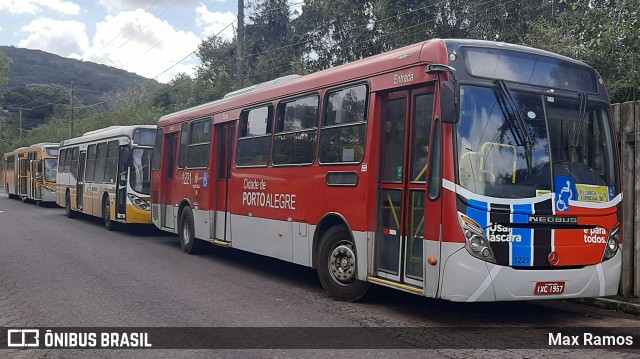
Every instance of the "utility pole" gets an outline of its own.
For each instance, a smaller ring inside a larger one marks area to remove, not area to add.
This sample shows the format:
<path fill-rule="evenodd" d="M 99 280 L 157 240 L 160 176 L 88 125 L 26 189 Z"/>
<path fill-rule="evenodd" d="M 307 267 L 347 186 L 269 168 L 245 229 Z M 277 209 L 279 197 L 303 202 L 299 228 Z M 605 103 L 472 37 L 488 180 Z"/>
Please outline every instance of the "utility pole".
<path fill-rule="evenodd" d="M 74 83 L 72 80 L 70 83 L 71 88 L 70 97 L 70 117 L 69 128 L 70 138 L 74 138 L 74 109 L 73 105 L 74 91 Z"/>
<path fill-rule="evenodd" d="M 237 79 L 236 86 L 238 90 L 244 87 L 243 69 L 243 65 L 244 31 L 244 0 L 238 0 L 238 12 L 237 19 L 238 23 L 237 38 Z"/>
<path fill-rule="evenodd" d="M 23 138 L 23 132 L 22 117 L 22 113 L 23 109 L 21 106 L 19 109 L 19 136 L 21 141 Z"/>
<path fill-rule="evenodd" d="M 2 132 L 2 126 L 5 121 L 5 115 L 7 112 L 8 111 L 1 108 L 0 109 L 0 114 L 2 114 L 2 117 L 0 119 L 0 138 L 1 138 L 3 133 Z"/>

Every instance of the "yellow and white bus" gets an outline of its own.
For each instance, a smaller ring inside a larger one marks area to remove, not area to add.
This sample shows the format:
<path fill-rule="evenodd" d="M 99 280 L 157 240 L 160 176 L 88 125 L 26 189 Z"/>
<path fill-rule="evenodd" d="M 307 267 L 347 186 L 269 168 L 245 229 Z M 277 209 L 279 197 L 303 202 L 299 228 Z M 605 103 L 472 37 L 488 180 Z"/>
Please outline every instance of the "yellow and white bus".
<path fill-rule="evenodd" d="M 114 126 L 85 133 L 83 136 L 63 141 L 60 145 L 60 158 L 57 177 L 56 203 L 66 209 L 66 215 L 71 218 L 78 212 L 102 218 L 107 230 L 112 230 L 117 223 L 151 223 L 149 199 L 150 193 L 150 165 L 156 131 L 156 125 L 134 125 L 132 126 Z"/>
<path fill-rule="evenodd" d="M 56 201 L 56 175 L 58 164 L 58 150 L 59 144 L 55 143 L 40 143 L 25 147 L 21 147 L 4 155 L 4 187 L 6 192 L 10 198 L 19 198 L 23 200 L 34 200 L 38 205 L 49 202 L 51 203 Z"/>

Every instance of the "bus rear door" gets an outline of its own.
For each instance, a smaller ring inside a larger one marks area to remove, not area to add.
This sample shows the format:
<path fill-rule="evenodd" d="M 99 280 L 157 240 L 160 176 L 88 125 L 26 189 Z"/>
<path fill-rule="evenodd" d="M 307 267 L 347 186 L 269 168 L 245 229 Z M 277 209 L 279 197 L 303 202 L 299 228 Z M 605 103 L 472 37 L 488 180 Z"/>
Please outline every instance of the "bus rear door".
<path fill-rule="evenodd" d="M 165 184 L 160 192 L 161 214 L 161 227 L 169 229 L 175 229 L 175 220 L 173 192 L 174 188 L 174 177 L 176 165 L 176 157 L 178 138 L 178 132 L 166 134 L 165 140 L 164 153 L 162 157 L 164 160 L 164 178 L 162 182 Z"/>
<path fill-rule="evenodd" d="M 29 172 L 29 168 L 30 166 L 29 159 L 26 157 L 19 158 L 18 177 L 18 195 L 21 197 L 28 197 Z"/>
<path fill-rule="evenodd" d="M 210 222 L 213 227 L 211 231 L 214 240 L 228 242 L 231 240 L 230 235 L 230 220 L 228 212 L 228 191 L 230 176 L 232 148 L 235 137 L 235 123 L 228 122 L 215 125 L 215 143 L 213 148 L 216 148 L 215 161 L 215 187 L 213 195 L 213 209 L 211 212 Z"/>
<path fill-rule="evenodd" d="M 76 192 L 77 210 L 82 212 L 83 208 L 84 187 L 85 169 L 86 151 L 81 151 L 79 155 L 78 169 L 76 187 Z"/>

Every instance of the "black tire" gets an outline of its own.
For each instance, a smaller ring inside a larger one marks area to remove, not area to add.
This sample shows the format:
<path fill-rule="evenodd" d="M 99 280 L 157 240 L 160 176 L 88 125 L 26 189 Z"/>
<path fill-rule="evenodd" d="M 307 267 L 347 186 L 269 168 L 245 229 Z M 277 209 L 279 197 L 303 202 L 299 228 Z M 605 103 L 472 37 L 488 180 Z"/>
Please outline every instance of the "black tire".
<path fill-rule="evenodd" d="M 102 213 L 102 217 L 104 226 L 107 231 L 112 231 L 116 229 L 116 225 L 118 224 L 111 220 L 110 215 L 110 204 L 109 197 L 105 196 L 103 199 Z"/>
<path fill-rule="evenodd" d="M 182 211 L 180 218 L 179 227 L 180 244 L 183 251 L 188 254 L 194 254 L 198 253 L 202 250 L 203 242 L 195 237 L 195 231 L 194 226 L 193 213 L 190 207 L 186 206 Z"/>
<path fill-rule="evenodd" d="M 338 225 L 329 229 L 322 238 L 318 250 L 318 263 L 317 268 L 318 276 L 324 288 L 331 297 L 337 300 L 352 302 L 359 300 L 365 294 L 369 287 L 369 283 L 357 280 L 357 256 L 354 244 L 349 231 L 344 225 Z"/>
<path fill-rule="evenodd" d="M 71 204 L 70 195 L 68 191 L 67 190 L 65 197 L 65 213 L 68 218 L 73 218 L 75 215 L 74 211 L 71 208 Z"/>
<path fill-rule="evenodd" d="M 36 200 L 36 205 L 39 207 L 43 207 L 43 204 L 41 200 Z"/>

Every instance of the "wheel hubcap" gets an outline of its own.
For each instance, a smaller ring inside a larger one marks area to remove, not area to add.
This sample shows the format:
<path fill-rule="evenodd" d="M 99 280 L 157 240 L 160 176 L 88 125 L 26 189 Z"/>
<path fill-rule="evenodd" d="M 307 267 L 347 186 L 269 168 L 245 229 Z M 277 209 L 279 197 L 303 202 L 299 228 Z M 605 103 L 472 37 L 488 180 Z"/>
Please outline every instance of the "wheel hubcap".
<path fill-rule="evenodd" d="M 187 244 L 190 242 L 190 233 L 188 228 L 187 227 L 187 223 L 183 224 L 183 235 L 184 243 Z"/>
<path fill-rule="evenodd" d="M 329 271 L 334 279 L 342 284 L 349 284 L 355 279 L 356 257 L 351 244 L 340 244 L 332 251 L 329 263 Z"/>

